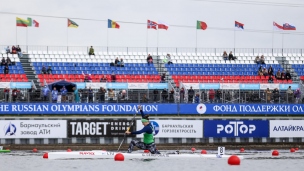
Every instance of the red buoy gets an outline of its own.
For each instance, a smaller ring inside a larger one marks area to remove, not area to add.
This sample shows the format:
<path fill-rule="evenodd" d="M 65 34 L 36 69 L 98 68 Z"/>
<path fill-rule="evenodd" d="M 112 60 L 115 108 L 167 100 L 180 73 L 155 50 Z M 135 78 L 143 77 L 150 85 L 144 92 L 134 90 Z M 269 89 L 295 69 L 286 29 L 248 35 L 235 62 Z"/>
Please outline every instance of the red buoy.
<path fill-rule="evenodd" d="M 295 150 L 296 149 L 292 148 L 290 150 L 291 153 L 295 152 Z"/>
<path fill-rule="evenodd" d="M 242 148 L 241 147 L 240 152 L 245 152 L 244 148 Z"/>
<path fill-rule="evenodd" d="M 72 150 L 71 149 L 67 149 L 67 152 L 72 152 Z"/>
<path fill-rule="evenodd" d="M 150 153 L 150 151 L 148 150 L 144 150 L 144 153 Z"/>
<path fill-rule="evenodd" d="M 197 150 L 195 148 L 191 148 L 191 151 L 194 152 Z"/>
<path fill-rule="evenodd" d="M 300 148 L 295 148 L 295 151 L 298 151 L 299 149 Z"/>
<path fill-rule="evenodd" d="M 44 159 L 48 159 L 48 153 L 44 153 L 43 157 Z"/>
<path fill-rule="evenodd" d="M 272 153 L 272 156 L 279 156 L 279 152 L 276 150 L 275 149 Z"/>
<path fill-rule="evenodd" d="M 202 150 L 201 153 L 202 154 L 207 154 L 207 151 L 206 150 Z"/>
<path fill-rule="evenodd" d="M 114 160 L 117 161 L 124 161 L 124 155 L 120 153 L 118 153 L 114 156 Z"/>
<path fill-rule="evenodd" d="M 238 157 L 239 156 L 233 155 L 229 157 L 228 160 L 228 164 L 231 165 L 240 165 L 240 158 Z"/>
<path fill-rule="evenodd" d="M 35 148 L 31 151 L 35 153 L 39 151 Z"/>

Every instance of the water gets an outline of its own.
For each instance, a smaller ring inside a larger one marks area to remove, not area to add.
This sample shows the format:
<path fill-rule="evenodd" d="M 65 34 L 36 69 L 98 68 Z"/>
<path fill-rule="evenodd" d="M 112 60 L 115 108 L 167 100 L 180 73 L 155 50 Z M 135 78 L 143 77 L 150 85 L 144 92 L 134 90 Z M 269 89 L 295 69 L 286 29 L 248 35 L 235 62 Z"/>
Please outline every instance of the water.
<path fill-rule="evenodd" d="M 117 162 L 112 159 L 96 159 L 52 160 L 42 158 L 43 152 L 39 153 L 33 153 L 26 151 L 17 151 L 10 153 L 0 154 L 0 171 L 304 171 L 304 153 L 300 151 L 294 153 L 290 153 L 286 150 L 279 150 L 281 156 L 277 157 L 271 157 L 271 151 L 250 151 L 240 154 L 235 151 L 230 151 L 226 150 L 226 154 L 234 154 L 243 155 L 245 159 L 241 160 L 241 165 L 237 166 L 231 166 L 227 164 L 227 159 L 205 159 L 201 158 L 189 159 L 166 159 L 166 158 L 151 160 L 139 160 L 141 159 L 126 160 L 122 162 Z M 216 154 L 216 151 L 208 151 L 209 154 L 213 153 Z"/>

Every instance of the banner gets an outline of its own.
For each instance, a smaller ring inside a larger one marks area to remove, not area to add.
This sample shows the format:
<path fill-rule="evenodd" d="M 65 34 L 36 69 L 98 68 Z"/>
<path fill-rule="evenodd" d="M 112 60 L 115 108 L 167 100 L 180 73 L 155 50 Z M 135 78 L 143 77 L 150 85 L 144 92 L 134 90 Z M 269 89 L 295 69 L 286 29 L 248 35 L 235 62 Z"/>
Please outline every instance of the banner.
<path fill-rule="evenodd" d="M 179 114 L 224 114 L 252 114 L 259 115 L 263 114 L 268 115 L 276 114 L 293 115 L 303 114 L 304 112 L 304 105 L 302 104 L 219 104 L 216 103 L 212 104 L 204 104 L 200 103 L 202 104 L 180 104 L 179 107 Z"/>
<path fill-rule="evenodd" d="M 202 138 L 203 136 L 203 121 L 201 120 L 151 120 L 150 122 L 154 129 L 153 135 L 154 133 L 155 138 Z M 137 120 L 137 130 L 142 130 L 143 126 L 140 120 Z M 144 134 L 139 134 L 135 137 L 139 137 L 142 138 Z"/>
<path fill-rule="evenodd" d="M 19 88 L 30 89 L 32 84 L 31 82 L 11 82 L 10 85 L 11 88 Z"/>
<path fill-rule="evenodd" d="M 130 124 L 130 120 L 69 120 L 68 123 L 68 137 L 124 137 L 126 131 Z M 136 126 L 136 121 L 131 128 L 131 131 L 135 130 Z M 127 135 L 131 137 L 135 137 L 135 135 Z"/>
<path fill-rule="evenodd" d="M 134 114 L 137 110 L 138 104 L 134 103 L 0 103 L 0 115 L 3 114 L 40 114 L 38 115 L 45 114 Z M 145 114 L 177 114 L 177 104 L 159 104 L 152 103 L 148 104 L 141 104 Z"/>
<path fill-rule="evenodd" d="M 303 138 L 304 136 L 304 120 L 270 120 L 270 127 L 269 129 L 271 138 Z"/>
<path fill-rule="evenodd" d="M 0 88 L 10 88 L 10 82 L 0 82 Z"/>
<path fill-rule="evenodd" d="M 204 84 L 200 84 L 200 89 L 208 89 L 206 90 L 211 89 L 220 89 L 220 84 L 216 83 L 202 83 Z"/>
<path fill-rule="evenodd" d="M 210 120 L 204 120 L 204 137 L 220 137 L 218 138 L 227 137 L 248 137 L 246 138 L 252 137 L 256 138 L 269 137 L 269 123 L 268 121 L 258 120 Z"/>
<path fill-rule="evenodd" d="M 86 83 L 73 82 L 75 85 L 76 83 L 77 89 L 85 89 L 86 87 Z M 99 86 L 98 90 L 100 88 Z M 87 88 L 89 88 L 88 86 Z M 93 89 L 93 88 L 92 87 L 92 89 Z"/>
<path fill-rule="evenodd" d="M 280 84 L 279 89 L 282 90 L 287 90 L 289 87 L 290 86 L 292 90 L 297 90 L 295 89 L 299 88 L 299 84 Z"/>
<path fill-rule="evenodd" d="M 106 89 L 106 83 L 85 83 L 85 86 L 83 86 L 87 88 L 91 87 L 93 89 L 100 89 L 102 87 Z M 77 88 L 79 86 L 77 83 Z"/>
<path fill-rule="evenodd" d="M 271 91 L 272 90 L 276 88 L 280 89 L 278 88 L 280 88 L 279 84 L 260 84 L 260 90 L 266 90 L 268 87 Z"/>
<path fill-rule="evenodd" d="M 107 90 L 108 89 L 128 89 L 128 83 L 106 83 Z"/>
<path fill-rule="evenodd" d="M 240 84 L 240 89 L 243 90 L 260 90 L 260 84 Z"/>
<path fill-rule="evenodd" d="M 168 83 L 148 83 L 148 88 L 151 89 L 168 89 Z"/>
<path fill-rule="evenodd" d="M 148 83 L 128 83 L 128 89 L 148 89 Z"/>
<path fill-rule="evenodd" d="M 186 89 L 190 89 L 191 86 L 192 88 L 193 89 L 200 89 L 199 84 L 200 83 L 182 83 L 185 88 Z"/>
<path fill-rule="evenodd" d="M 220 85 L 220 89 L 229 90 L 239 90 L 240 88 L 240 84 L 238 83 L 221 83 Z"/>
<path fill-rule="evenodd" d="M 0 138 L 67 138 L 67 133 L 66 128 L 67 130 L 66 120 L 0 120 Z"/>

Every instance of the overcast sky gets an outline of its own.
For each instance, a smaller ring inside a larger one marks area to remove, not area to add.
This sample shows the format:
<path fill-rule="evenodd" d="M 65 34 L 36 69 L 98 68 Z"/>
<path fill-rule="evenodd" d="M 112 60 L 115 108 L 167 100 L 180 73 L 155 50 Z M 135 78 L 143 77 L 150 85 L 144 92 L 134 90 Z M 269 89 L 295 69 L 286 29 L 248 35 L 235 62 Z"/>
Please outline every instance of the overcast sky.
<path fill-rule="evenodd" d="M 303 48 L 304 40 L 304 4 L 303 0 L 278 0 L 256 1 L 258 3 L 252 3 L 241 0 L 151 0 L 45 0 L 10 0 L 8 1 L 0 0 L 1 5 L 0 10 L 0 30 L 0 45 L 13 45 L 11 44 L 46 46 L 91 46 L 132 47 L 180 47 L 191 48 L 196 46 L 197 39 L 197 47 L 206 48 L 269 48 L 273 47 L 278 48 Z M 24 18 L 31 17 L 40 23 L 40 28 L 30 28 L 16 27 L 16 17 Z M 284 33 L 293 33 L 283 35 L 278 32 L 272 33 L 273 28 L 272 25 L 273 21 L 281 24 L 287 22 L 296 26 L 297 31 L 284 31 Z M 168 30 L 147 30 L 146 25 L 147 19 L 155 21 L 161 20 L 166 22 L 170 25 Z M 107 19 L 111 19 L 119 23 L 121 29 L 107 29 Z M 197 19 L 206 22 L 208 26 L 207 30 L 196 30 L 196 23 Z M 245 31 L 234 31 L 234 21 L 238 21 L 244 24 Z M 71 28 L 67 28 L 67 18 L 71 19 L 79 25 L 78 29 Z M 269 2 L 273 2 L 276 4 L 268 5 L 264 5 Z M 251 30 L 254 32 L 249 32 L 245 30 Z"/>

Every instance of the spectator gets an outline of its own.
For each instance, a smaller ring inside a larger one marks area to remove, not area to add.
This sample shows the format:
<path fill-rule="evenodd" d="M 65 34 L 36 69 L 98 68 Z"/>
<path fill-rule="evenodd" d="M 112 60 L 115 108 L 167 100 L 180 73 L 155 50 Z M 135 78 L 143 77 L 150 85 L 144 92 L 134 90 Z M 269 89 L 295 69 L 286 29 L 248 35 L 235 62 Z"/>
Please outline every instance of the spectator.
<path fill-rule="evenodd" d="M 157 100 L 158 93 L 159 93 L 157 89 L 156 88 L 153 92 L 153 99 L 155 103 Z"/>
<path fill-rule="evenodd" d="M 49 94 L 49 90 L 47 86 L 45 85 L 42 91 L 43 95 L 43 100 L 46 101 L 47 101 Z"/>
<path fill-rule="evenodd" d="M 228 60 L 228 55 L 226 51 L 224 51 L 222 56 L 224 60 Z"/>
<path fill-rule="evenodd" d="M 23 55 L 20 47 L 19 46 L 18 44 L 16 50 L 16 51 L 19 57 L 23 57 Z"/>
<path fill-rule="evenodd" d="M 220 89 L 219 88 L 216 92 L 216 96 L 215 94 L 216 98 L 215 102 L 220 103 L 221 101 L 222 93 Z"/>
<path fill-rule="evenodd" d="M 180 103 L 183 103 L 184 102 L 185 92 L 184 88 L 182 87 L 180 90 Z"/>
<path fill-rule="evenodd" d="M 52 74 L 52 70 L 50 65 L 47 70 L 47 74 Z"/>
<path fill-rule="evenodd" d="M 89 87 L 88 92 L 88 101 L 89 103 L 93 103 L 93 91 L 91 87 Z"/>
<path fill-rule="evenodd" d="M 61 91 L 61 102 L 64 102 L 62 103 L 66 102 L 67 90 L 65 87 L 66 86 L 63 86 L 60 91 Z"/>
<path fill-rule="evenodd" d="M 121 99 L 125 99 L 126 97 L 126 92 L 127 94 L 126 90 L 122 90 L 121 93 Z"/>
<path fill-rule="evenodd" d="M 271 74 L 268 79 L 268 83 L 273 83 L 273 78 Z"/>
<path fill-rule="evenodd" d="M 12 46 L 12 54 L 17 54 L 16 47 L 14 46 Z"/>
<path fill-rule="evenodd" d="M 161 83 L 165 83 L 166 75 L 164 72 L 161 76 Z"/>
<path fill-rule="evenodd" d="M 113 90 L 114 89 L 110 89 L 110 91 L 108 93 L 108 97 L 110 102 L 112 102 L 114 100 L 115 94 Z"/>
<path fill-rule="evenodd" d="M 89 55 L 94 55 L 95 57 L 94 49 L 92 45 L 89 50 Z"/>
<path fill-rule="evenodd" d="M 287 69 L 286 74 L 285 76 L 287 81 L 291 80 L 291 75 L 289 69 L 288 71 Z"/>
<path fill-rule="evenodd" d="M 122 67 L 124 67 L 124 62 L 122 58 L 121 58 L 119 66 Z"/>
<path fill-rule="evenodd" d="M 260 64 L 260 60 L 259 56 L 256 56 L 255 60 L 253 61 L 257 64 Z"/>
<path fill-rule="evenodd" d="M 79 103 L 80 101 L 80 99 L 78 89 L 75 88 L 77 87 L 73 87 L 74 95 L 74 99 L 75 103 Z"/>
<path fill-rule="evenodd" d="M 9 100 L 9 94 L 10 90 L 7 86 L 4 90 L 4 96 L 5 102 L 8 102 Z"/>
<path fill-rule="evenodd" d="M 280 96 L 278 88 L 275 88 L 272 93 L 273 93 L 273 99 L 275 103 L 278 103 L 280 99 Z"/>
<path fill-rule="evenodd" d="M 17 88 L 14 88 L 12 91 L 12 96 L 13 102 L 16 102 L 18 95 L 18 93 L 20 93 L 19 89 L 18 91 Z"/>
<path fill-rule="evenodd" d="M 229 54 L 229 60 L 235 60 L 236 59 L 233 55 L 231 50 Z"/>
<path fill-rule="evenodd" d="M 118 56 L 115 60 L 114 65 L 115 63 L 115 66 L 119 65 L 120 61 L 119 62 Z"/>
<path fill-rule="evenodd" d="M 84 76 L 84 82 L 92 82 L 91 74 L 84 74 L 82 71 L 82 73 Z"/>
<path fill-rule="evenodd" d="M 6 49 L 5 47 L 5 49 L 7 56 L 10 52 L 11 53 L 9 46 L 8 45 Z"/>
<path fill-rule="evenodd" d="M 280 80 L 281 79 L 281 75 L 280 68 L 277 72 L 275 78 L 276 76 L 276 79 Z"/>
<path fill-rule="evenodd" d="M 260 64 L 265 64 L 265 59 L 263 55 L 261 55 L 260 62 Z"/>
<path fill-rule="evenodd" d="M 100 99 L 99 97 L 100 102 L 104 102 L 105 100 L 105 95 L 106 91 L 102 86 L 99 91 Z"/>
<path fill-rule="evenodd" d="M 8 56 L 6 60 L 7 65 L 11 65 L 12 63 L 11 64 L 11 60 Z"/>
<path fill-rule="evenodd" d="M 169 93 L 169 100 L 170 102 L 174 102 L 174 89 L 172 88 Z"/>
<path fill-rule="evenodd" d="M 270 66 L 268 70 L 268 75 L 273 75 L 273 69 L 271 65 Z"/>
<path fill-rule="evenodd" d="M 55 104 L 57 101 L 58 96 L 58 92 L 56 88 L 57 87 L 54 87 L 51 93 L 52 93 L 52 100 Z"/>
<path fill-rule="evenodd" d="M 213 103 L 215 96 L 215 91 L 212 89 L 210 89 L 209 92 L 209 99 L 210 103 Z"/>
<path fill-rule="evenodd" d="M 264 66 L 263 70 L 263 74 L 265 77 L 268 76 L 268 72 L 266 68 Z"/>
<path fill-rule="evenodd" d="M 265 90 L 266 96 L 266 100 L 268 104 L 270 102 L 272 97 L 272 93 L 269 89 L 268 87 L 266 91 Z"/>
<path fill-rule="evenodd" d="M 299 87 L 294 93 L 295 101 L 295 103 L 299 103 L 299 98 L 300 100 L 301 94 Z"/>
<path fill-rule="evenodd" d="M 100 82 L 107 82 L 107 78 L 106 75 L 102 75 L 104 76 L 100 79 Z"/>
<path fill-rule="evenodd" d="M 148 101 L 147 95 L 145 94 L 144 95 L 143 93 L 142 102 L 147 103 Z"/>
<path fill-rule="evenodd" d="M 170 54 L 167 54 L 166 57 L 167 63 L 168 65 L 173 64 L 172 61 Z"/>
<path fill-rule="evenodd" d="M 87 89 L 83 89 L 78 91 L 81 93 L 81 103 L 86 103 L 87 101 L 88 96 L 88 92 Z"/>
<path fill-rule="evenodd" d="M 28 90 L 29 96 L 29 100 L 31 100 L 29 101 L 34 100 L 36 93 L 35 95 L 35 90 L 37 90 L 33 87 L 35 86 L 30 86 L 32 87 Z"/>
<path fill-rule="evenodd" d="M 281 80 L 285 80 L 286 78 L 285 71 L 283 70 L 281 74 Z"/>
<path fill-rule="evenodd" d="M 293 99 L 292 100 L 294 92 L 293 91 L 291 88 L 291 87 L 290 85 L 286 92 L 287 96 L 287 101 L 288 103 L 292 103 Z"/>
<path fill-rule="evenodd" d="M 200 99 L 199 94 L 196 94 L 195 97 L 195 103 L 200 103 Z"/>
<path fill-rule="evenodd" d="M 148 65 L 153 64 L 153 59 L 151 55 L 149 54 L 148 53 L 147 61 Z"/>
<path fill-rule="evenodd" d="M 188 102 L 192 103 L 193 102 L 193 98 L 195 93 L 193 89 L 192 90 L 192 85 L 188 91 Z"/>
<path fill-rule="evenodd" d="M 3 57 L 1 61 L 1 66 L 6 66 L 6 61 L 4 57 Z"/>
<path fill-rule="evenodd" d="M 116 75 L 113 71 L 111 75 L 111 80 L 112 82 L 116 82 Z"/>
<path fill-rule="evenodd" d="M 45 74 L 47 73 L 47 70 L 45 66 L 43 64 L 41 71 L 44 75 Z"/>
<path fill-rule="evenodd" d="M 7 64 L 4 68 L 4 74 L 9 74 L 9 68 Z"/>
<path fill-rule="evenodd" d="M 165 89 L 167 88 L 163 89 L 162 93 L 161 91 L 162 97 L 162 102 L 166 102 L 166 101 L 168 97 L 168 91 Z"/>

